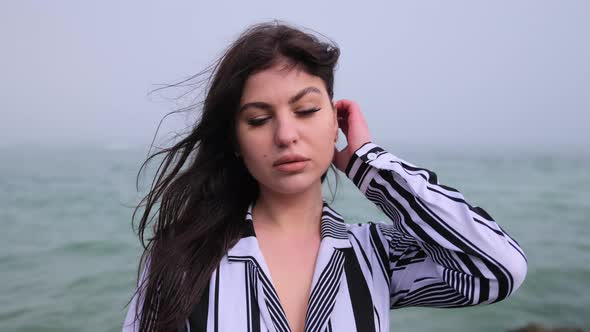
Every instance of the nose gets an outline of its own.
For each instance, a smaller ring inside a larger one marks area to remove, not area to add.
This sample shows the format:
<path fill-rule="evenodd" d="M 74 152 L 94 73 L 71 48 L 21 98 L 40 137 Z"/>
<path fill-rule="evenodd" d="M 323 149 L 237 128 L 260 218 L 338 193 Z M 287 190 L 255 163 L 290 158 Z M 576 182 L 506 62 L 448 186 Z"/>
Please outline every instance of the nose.
<path fill-rule="evenodd" d="M 280 117 L 278 117 L 275 132 L 275 140 L 276 144 L 280 147 L 285 147 L 296 142 L 299 138 L 299 131 L 296 120 L 293 116 L 288 115 Z"/>

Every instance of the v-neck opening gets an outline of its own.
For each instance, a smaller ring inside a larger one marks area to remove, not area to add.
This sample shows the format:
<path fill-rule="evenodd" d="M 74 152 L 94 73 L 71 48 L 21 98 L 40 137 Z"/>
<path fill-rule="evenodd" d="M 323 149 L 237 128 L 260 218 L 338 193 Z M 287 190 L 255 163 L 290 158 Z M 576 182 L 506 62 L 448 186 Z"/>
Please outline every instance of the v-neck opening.
<path fill-rule="evenodd" d="M 315 260 L 311 285 L 308 293 L 304 326 L 304 331 L 315 331 L 325 326 L 334 307 L 343 272 L 344 260 L 344 255 L 340 249 L 352 247 L 348 235 L 348 231 L 341 215 L 330 207 L 324 199 L 320 221 L 320 243 Z M 266 259 L 262 253 L 259 242 L 253 227 L 253 208 L 256 202 L 252 202 L 248 207 L 244 221 L 248 223 L 249 230 L 243 239 L 228 251 L 228 258 L 230 262 L 243 261 L 253 261 L 257 268 L 258 284 L 262 291 L 258 293 L 258 304 L 265 320 L 269 320 L 268 325 L 274 326 L 277 331 L 292 331 L 283 304 L 280 299 Z"/>

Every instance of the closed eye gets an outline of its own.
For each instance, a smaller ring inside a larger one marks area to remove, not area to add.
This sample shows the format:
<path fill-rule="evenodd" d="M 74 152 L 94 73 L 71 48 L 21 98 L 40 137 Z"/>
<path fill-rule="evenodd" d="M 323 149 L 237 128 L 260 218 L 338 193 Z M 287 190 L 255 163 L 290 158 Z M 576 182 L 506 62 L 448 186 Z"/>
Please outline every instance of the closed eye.
<path fill-rule="evenodd" d="M 247 123 L 252 126 L 260 126 L 264 124 L 271 117 L 262 117 L 264 118 L 260 118 L 248 119 Z M 310 109 L 296 112 L 299 116 L 306 117 L 310 116 L 314 113 L 320 110 L 320 108 L 312 108 L 314 109 Z"/>
<path fill-rule="evenodd" d="M 300 114 L 304 116 L 310 115 L 320 110 L 320 108 L 312 108 L 314 109 L 310 109 L 297 112 L 297 114 Z"/>
<path fill-rule="evenodd" d="M 253 126 L 259 126 L 265 123 L 269 118 L 267 117 L 263 118 L 260 118 L 250 119 L 246 122 L 250 125 Z"/>

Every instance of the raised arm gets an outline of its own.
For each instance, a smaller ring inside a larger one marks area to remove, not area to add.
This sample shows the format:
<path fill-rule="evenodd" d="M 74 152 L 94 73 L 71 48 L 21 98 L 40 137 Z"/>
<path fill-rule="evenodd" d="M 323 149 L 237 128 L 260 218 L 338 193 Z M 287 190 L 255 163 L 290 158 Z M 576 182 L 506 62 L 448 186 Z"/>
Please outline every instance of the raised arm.
<path fill-rule="evenodd" d="M 518 243 L 507 234 L 483 209 L 470 205 L 458 190 L 438 183 L 437 175 L 429 170 L 415 166 L 393 155 L 374 143 L 368 142 L 357 149 L 348 162 L 345 173 L 368 199 L 377 205 L 390 219 L 392 224 L 377 224 L 378 237 L 386 251 L 383 264 L 389 268 L 391 309 L 409 306 L 450 307 L 459 307 L 500 301 L 516 291 L 525 279 L 527 268 L 527 259 Z"/>

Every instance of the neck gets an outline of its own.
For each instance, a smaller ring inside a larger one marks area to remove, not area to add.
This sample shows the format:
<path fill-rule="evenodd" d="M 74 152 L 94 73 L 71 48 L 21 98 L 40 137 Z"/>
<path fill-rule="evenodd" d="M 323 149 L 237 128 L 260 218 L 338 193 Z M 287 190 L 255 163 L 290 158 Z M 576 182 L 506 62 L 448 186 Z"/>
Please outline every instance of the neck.
<path fill-rule="evenodd" d="M 283 234 L 291 236 L 315 234 L 319 234 L 323 204 L 321 186 L 321 181 L 319 185 L 313 186 L 307 191 L 295 194 L 281 194 L 265 190 L 261 188 L 260 195 L 253 209 L 253 222 L 257 228 L 263 228 L 268 231 L 278 234 Z"/>

